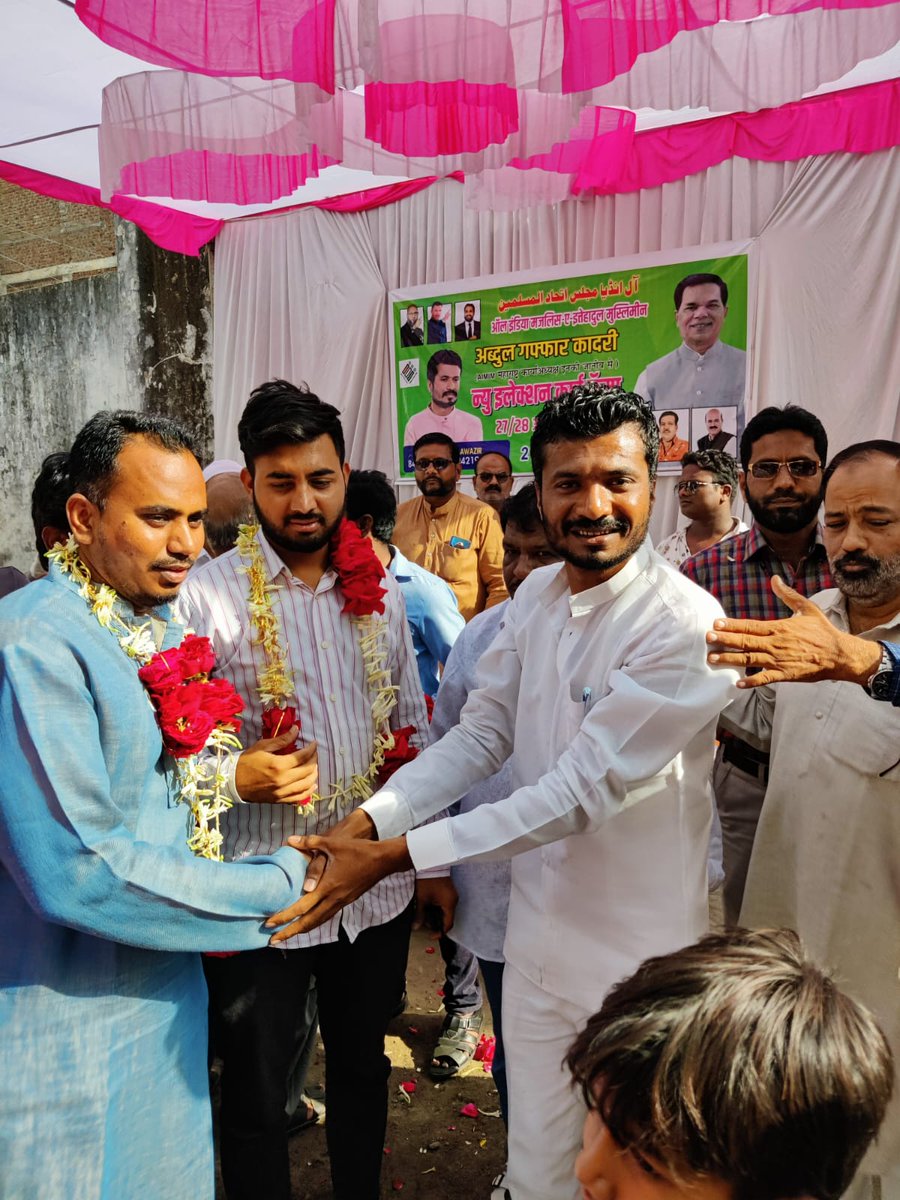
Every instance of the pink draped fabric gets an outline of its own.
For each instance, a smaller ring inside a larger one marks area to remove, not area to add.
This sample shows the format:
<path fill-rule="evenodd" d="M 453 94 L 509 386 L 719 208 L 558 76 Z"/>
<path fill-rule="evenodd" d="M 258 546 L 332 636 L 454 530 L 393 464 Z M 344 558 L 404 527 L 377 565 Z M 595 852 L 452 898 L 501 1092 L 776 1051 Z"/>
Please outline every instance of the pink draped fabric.
<path fill-rule="evenodd" d="M 277 78 L 316 83 L 329 91 L 334 91 L 335 0 L 139 0 L 76 0 L 76 14 L 89 30 L 106 43 L 152 64 L 216 76 Z"/>
<path fill-rule="evenodd" d="M 641 54 L 651 52 L 671 42 L 680 32 L 714 25 L 720 21 L 747 21 L 763 15 L 781 15 L 816 8 L 831 9 L 881 7 L 891 0 L 560 0 L 565 34 L 565 49 L 562 67 L 562 91 L 575 92 L 603 85 L 629 70 Z"/>
<path fill-rule="evenodd" d="M 326 166 L 339 162 L 343 152 L 343 93 L 332 96 L 316 85 L 257 79 L 218 79 L 177 71 L 147 71 L 117 79 L 104 90 L 99 141 L 102 191 L 105 199 L 116 192 L 241 204 L 267 203 L 291 193 Z"/>
<path fill-rule="evenodd" d="M 482 150 L 489 145 L 501 143 L 518 129 L 518 98 L 516 90 L 504 84 L 476 84 L 458 80 L 446 82 L 393 84 L 371 82 L 365 86 L 365 136 L 392 153 L 414 156 L 452 155 Z"/>
<path fill-rule="evenodd" d="M 189 150 L 126 164 L 119 174 L 119 191 L 137 195 L 167 197 L 244 205 L 268 203 L 292 193 L 336 160 L 318 154 L 314 146 L 309 153 L 289 157 L 270 154 L 241 155 Z"/>
<path fill-rule="evenodd" d="M 105 208 L 137 225 L 158 245 L 165 249 L 197 258 L 202 247 L 217 235 L 225 222 L 181 212 L 127 196 L 114 196 L 108 203 L 103 201 L 99 189 L 91 187 L 7 162 L 0 161 L 0 178 L 43 195 L 73 203 Z"/>
<path fill-rule="evenodd" d="M 751 114 L 736 114 L 638 133 L 623 171 L 614 186 L 597 189 L 604 192 L 630 192 L 657 186 L 703 170 L 732 156 L 765 161 L 792 161 L 808 156 L 837 152 L 870 153 L 900 144 L 900 80 L 895 79 L 841 92 L 832 93 Z"/>

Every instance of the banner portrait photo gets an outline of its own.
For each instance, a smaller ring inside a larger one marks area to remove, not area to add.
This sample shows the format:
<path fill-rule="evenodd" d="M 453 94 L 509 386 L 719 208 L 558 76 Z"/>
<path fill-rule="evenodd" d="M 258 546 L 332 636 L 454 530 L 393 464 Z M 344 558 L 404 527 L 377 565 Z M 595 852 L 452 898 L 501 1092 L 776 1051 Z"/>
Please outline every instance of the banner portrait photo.
<path fill-rule="evenodd" d="M 530 272 L 477 278 L 389 293 L 399 480 L 412 476 L 413 445 L 424 434 L 443 432 L 459 445 L 462 468 L 470 470 L 481 453 L 506 454 L 516 475 L 531 475 L 529 441 L 537 411 L 546 401 L 580 383 L 599 380 L 638 392 L 652 404 L 661 430 L 660 474 L 676 474 L 687 450 L 717 448 L 737 456 L 747 382 L 747 327 L 750 243 L 682 250 L 678 262 L 664 253 L 567 266 L 565 276 Z"/>

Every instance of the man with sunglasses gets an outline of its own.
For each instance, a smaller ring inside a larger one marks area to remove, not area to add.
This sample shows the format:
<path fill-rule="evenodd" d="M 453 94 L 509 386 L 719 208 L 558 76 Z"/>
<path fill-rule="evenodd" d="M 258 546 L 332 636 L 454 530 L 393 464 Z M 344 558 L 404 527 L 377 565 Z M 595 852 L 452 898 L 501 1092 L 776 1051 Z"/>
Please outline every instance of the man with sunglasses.
<path fill-rule="evenodd" d="M 740 489 L 754 519 L 750 529 L 684 560 L 681 571 L 717 598 L 730 619 L 772 620 L 789 616 L 791 611 L 771 589 L 771 576 L 779 575 L 806 597 L 833 585 L 817 518 L 822 496 L 823 467 L 827 456 L 827 434 L 817 416 L 797 406 L 789 405 L 782 409 L 772 406 L 761 411 L 747 424 L 740 442 Z M 733 735 L 724 734 L 717 755 L 713 782 L 723 831 L 725 878 L 723 896 L 726 924 L 737 924 L 749 862 L 769 774 L 769 756 Z"/>
<path fill-rule="evenodd" d="M 499 513 L 512 491 L 513 484 L 512 463 L 506 455 L 496 452 L 485 452 L 475 462 L 473 484 L 476 496 L 481 502 L 487 504 Z"/>
<path fill-rule="evenodd" d="M 408 559 L 445 580 L 454 592 L 461 613 L 466 621 L 485 609 L 506 600 L 508 596 L 502 573 L 502 534 L 497 514 L 487 505 L 460 492 L 458 486 L 461 473 L 459 445 L 444 433 L 429 433 L 419 438 L 413 446 L 415 478 L 421 496 L 399 505 L 393 542 Z"/>
<path fill-rule="evenodd" d="M 682 474 L 675 487 L 682 515 L 689 519 L 690 524 L 667 537 L 656 548 L 658 553 L 674 566 L 679 566 L 688 557 L 747 530 L 749 526 L 732 515 L 731 502 L 738 489 L 737 462 L 724 451 L 707 450 L 686 453 L 682 459 Z"/>

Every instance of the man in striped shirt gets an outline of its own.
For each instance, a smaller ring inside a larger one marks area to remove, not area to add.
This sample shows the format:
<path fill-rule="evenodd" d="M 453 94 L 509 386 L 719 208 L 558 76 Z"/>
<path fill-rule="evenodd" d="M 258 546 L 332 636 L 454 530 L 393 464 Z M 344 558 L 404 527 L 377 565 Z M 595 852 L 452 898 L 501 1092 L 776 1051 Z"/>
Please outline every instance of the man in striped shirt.
<path fill-rule="evenodd" d="M 827 455 L 827 434 L 817 416 L 797 406 L 789 405 L 782 409 L 772 406 L 761 411 L 746 426 L 740 444 L 742 494 L 755 520 L 752 527 L 683 561 L 681 571 L 719 600 L 728 618 L 770 620 L 790 616 L 790 610 L 771 588 L 772 576 L 778 575 L 807 597 L 833 585 L 817 518 L 822 496 L 822 474 Z M 726 731 L 716 756 L 714 787 L 722 828 L 725 876 L 723 898 L 726 925 L 737 924 L 753 843 L 768 779 L 770 757 Z"/>
<path fill-rule="evenodd" d="M 292 834 L 324 832 L 354 808 L 361 798 L 326 799 L 368 771 L 373 755 L 373 702 L 357 624 L 343 611 L 346 597 L 332 559 L 332 542 L 343 520 L 348 472 L 338 411 L 307 391 L 280 380 L 255 389 L 238 426 L 246 467 L 242 473 L 260 524 L 256 539 L 289 673 L 295 685 L 296 727 L 275 738 L 260 741 L 263 707 L 258 683 L 266 661 L 252 625 L 245 560 L 239 548 L 216 559 L 184 587 L 185 617 L 196 631 L 213 639 L 220 670 L 245 699 L 243 735 L 247 748 L 224 767 L 235 804 L 223 819 L 225 857 L 235 860 L 279 847 Z M 384 1055 L 384 1032 L 403 987 L 415 881 L 413 871 L 385 880 L 325 925 L 279 948 L 207 960 L 211 1013 L 223 1063 L 221 1133 L 222 1166 L 228 1200 L 290 1200 L 290 1181 L 285 1112 L 288 1069 L 303 1030 L 297 1027 L 311 975 L 317 980 L 320 1026 L 326 1054 L 327 1138 L 336 1200 L 377 1200 L 391 1066 Z M 394 579 L 384 576 L 386 667 L 398 701 L 389 721 L 393 730 L 414 725 L 413 746 L 424 746 L 427 718 L 402 599 Z M 299 767 L 291 748 L 297 738 L 305 748 L 318 747 L 318 801 L 305 804 L 292 790 Z M 448 881 L 431 885 L 438 898 Z"/>

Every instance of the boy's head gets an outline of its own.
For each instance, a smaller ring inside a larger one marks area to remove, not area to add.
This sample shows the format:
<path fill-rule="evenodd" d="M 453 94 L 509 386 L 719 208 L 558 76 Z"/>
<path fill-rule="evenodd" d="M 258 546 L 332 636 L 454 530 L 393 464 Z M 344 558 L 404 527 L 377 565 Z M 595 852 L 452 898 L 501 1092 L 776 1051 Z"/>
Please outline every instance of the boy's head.
<path fill-rule="evenodd" d="M 589 1106 L 583 1147 L 575 1171 L 590 1200 L 617 1194 L 618 1200 L 666 1200 L 679 1194 L 698 1200 L 835 1200 L 845 1191 L 882 1120 L 892 1091 L 893 1067 L 888 1044 L 870 1013 L 840 991 L 831 979 L 804 956 L 797 934 L 787 931 L 739 931 L 706 937 L 681 951 L 648 960 L 630 977 L 616 985 L 571 1048 L 566 1061 Z"/>

